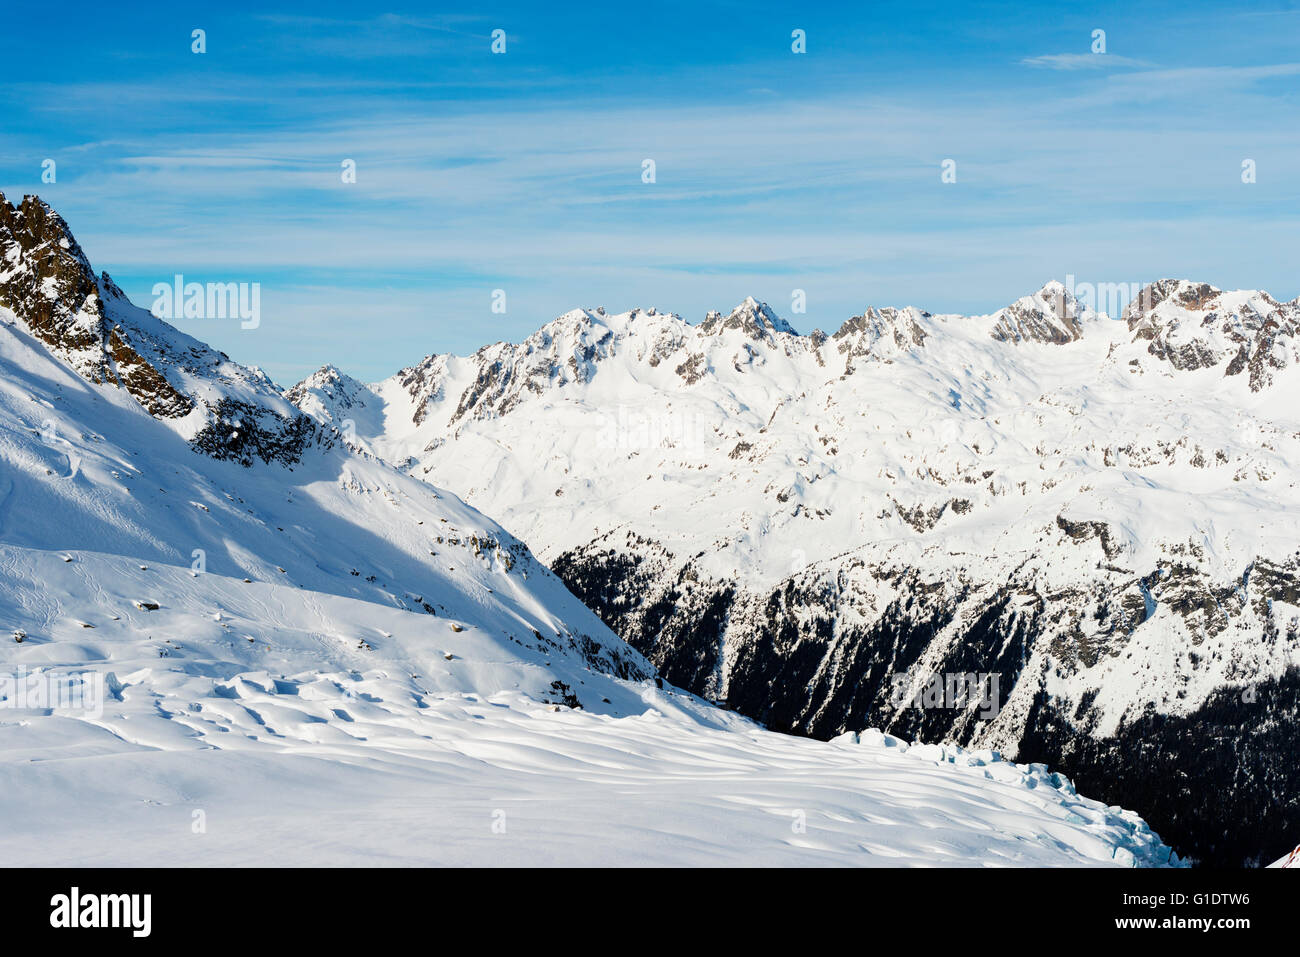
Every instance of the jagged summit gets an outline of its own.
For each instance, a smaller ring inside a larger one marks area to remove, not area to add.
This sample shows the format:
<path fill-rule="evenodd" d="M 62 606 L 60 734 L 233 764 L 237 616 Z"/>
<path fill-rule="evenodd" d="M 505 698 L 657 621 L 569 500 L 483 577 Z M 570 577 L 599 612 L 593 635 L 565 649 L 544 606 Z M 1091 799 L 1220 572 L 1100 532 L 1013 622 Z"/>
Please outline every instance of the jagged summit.
<path fill-rule="evenodd" d="M 705 334 L 714 334 L 723 330 L 740 329 L 755 339 L 769 337 L 776 332 L 796 336 L 800 335 L 787 321 L 781 318 L 767 305 L 750 296 L 739 304 L 725 317 L 717 311 L 710 311 L 699 327 Z"/>
<path fill-rule="evenodd" d="M 1201 311 L 1223 294 L 1221 290 L 1207 283 L 1183 279 L 1165 278 L 1152 283 L 1144 287 L 1122 313 L 1121 318 L 1129 322 L 1131 326 L 1163 303 L 1170 302 L 1182 308 L 1194 311 Z"/>
<path fill-rule="evenodd" d="M 254 460 L 293 465 L 311 442 L 319 441 L 313 421 L 284 399 L 265 374 L 230 361 L 229 357 L 133 304 L 105 271 L 98 278 L 65 220 L 39 197 L 28 195 L 15 207 L 0 197 L 0 317 L 35 339 L 89 383 L 122 389 L 153 417 L 166 421 L 197 449 L 216 458 L 234 460 L 250 466 Z"/>
<path fill-rule="evenodd" d="M 830 337 L 818 331 L 802 335 L 767 304 L 749 296 L 727 314 L 712 310 L 695 326 L 676 313 L 639 308 L 612 314 L 603 307 L 571 309 L 550 321 L 519 343 L 499 342 L 484 346 L 472 357 L 479 363 L 503 364 L 514 369 L 510 377 L 518 383 L 518 358 L 527 356 L 529 391 L 538 392 L 538 371 L 544 369 L 547 380 L 558 386 L 587 380 L 610 356 L 630 349 L 653 368 L 673 354 L 687 353 L 673 367 L 688 384 L 705 374 L 706 356 L 729 334 L 738 333 L 756 349 L 819 356 L 821 367 L 827 367 L 826 343 L 844 359 L 843 375 L 851 373 L 865 356 L 887 362 L 936 338 L 960 341 L 971 327 L 981 329 L 994 341 L 1012 346 L 1029 343 L 1067 346 L 1080 341 L 1108 317 L 1055 278 L 1004 307 L 986 315 L 935 314 L 917 307 L 870 307 L 843 322 Z M 1295 304 L 1280 304 L 1263 292 L 1224 293 L 1208 285 L 1184 280 L 1163 280 L 1146 288 L 1127 305 L 1122 317 L 1135 332 L 1141 318 L 1165 301 L 1256 303 L 1255 311 L 1282 310 L 1282 333 L 1288 336 Z M 413 396 L 434 380 L 441 383 L 447 364 L 456 357 L 433 354 L 399 373 Z M 338 380 L 349 393 L 354 381 L 335 368 L 327 377 Z M 289 392 L 323 385 L 313 375 Z M 752 351 L 731 366 L 748 367 L 758 353 Z M 1248 314 L 1242 321 L 1248 329 L 1254 320 Z M 505 375 L 499 371 L 488 373 L 489 378 Z"/>
<path fill-rule="evenodd" d="M 1076 297 L 1060 282 L 1053 280 L 1032 295 L 1023 297 L 993 314 L 996 323 L 991 334 L 995 340 L 1017 343 L 1027 341 L 1044 342 L 1060 345 L 1076 341 L 1083 336 L 1083 322 L 1097 318 L 1095 313 L 1083 311 Z"/>
<path fill-rule="evenodd" d="M 1252 392 L 1259 392 L 1271 386 L 1278 372 L 1300 363 L 1300 298 L 1284 304 L 1262 290 L 1224 291 L 1207 283 L 1166 278 L 1144 287 L 1122 315 L 1135 343 L 1144 344 L 1148 353 L 1184 373 L 1216 368 L 1225 377 L 1243 376 Z"/>
<path fill-rule="evenodd" d="M 1177 372 L 1214 367 L 1226 378 L 1247 370 L 1250 390 L 1267 388 L 1274 372 L 1295 362 L 1297 304 L 1279 304 L 1264 292 L 1227 293 L 1187 280 L 1165 280 L 1143 291 L 1125 311 L 1126 323 L 1113 322 L 1060 281 L 1054 280 L 989 315 L 936 315 L 916 307 L 872 307 L 847 320 L 829 337 L 818 331 L 803 336 L 765 304 L 750 296 L 725 315 L 713 310 L 696 326 L 677 315 L 644 308 L 610 314 L 603 308 L 569 310 L 518 343 L 496 342 L 469 356 L 431 355 L 385 382 L 366 387 L 329 366 L 285 393 L 299 407 L 328 421 L 359 405 L 381 408 L 421 429 L 439 407 L 450 412 L 449 423 L 510 414 L 523 404 L 600 383 L 616 397 L 624 386 L 655 384 L 656 389 L 698 388 L 705 381 L 733 375 L 789 375 L 812 382 L 848 377 L 877 363 L 891 364 L 909 355 L 942 375 L 957 371 L 980 340 L 990 343 L 1014 368 L 1021 346 L 1050 346 L 1046 356 L 1073 363 L 1088 341 L 1106 347 L 1108 362 L 1138 371 L 1143 354 L 1166 363 Z M 1187 313 L 1187 306 L 1212 312 Z"/>
<path fill-rule="evenodd" d="M 345 373 L 334 364 L 328 363 L 284 393 L 289 400 L 298 405 L 308 392 L 316 392 L 324 399 L 348 409 L 357 399 L 358 393 L 364 389 L 363 384 Z"/>
<path fill-rule="evenodd" d="M 15 315 L 30 333 L 38 338 L 92 383 L 111 383 L 131 390 L 152 413 L 172 417 L 187 414 L 191 405 L 165 379 L 147 366 L 109 322 L 100 285 L 89 262 L 63 218 L 37 196 L 28 195 L 17 205 L 10 205 L 0 193 L 0 305 Z M 119 375 L 115 360 L 120 358 L 136 375 Z M 115 302 L 121 293 L 113 285 Z"/>

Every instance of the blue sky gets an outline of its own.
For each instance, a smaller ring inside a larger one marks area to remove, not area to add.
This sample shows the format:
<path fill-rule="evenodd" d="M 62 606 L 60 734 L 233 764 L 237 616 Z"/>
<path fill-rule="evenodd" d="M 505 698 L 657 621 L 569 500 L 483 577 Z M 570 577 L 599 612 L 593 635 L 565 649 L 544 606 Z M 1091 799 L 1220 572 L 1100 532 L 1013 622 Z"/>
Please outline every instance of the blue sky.
<path fill-rule="evenodd" d="M 426 7 L 322 2 L 262 10 L 142 3 L 113 8 L 78 3 L 11 6 L 0 39 L 6 82 L 0 94 L 0 188 L 11 201 L 36 191 L 65 215 L 93 262 L 147 308 L 156 281 L 261 282 L 262 325 L 250 330 L 230 320 L 179 320 L 176 324 L 288 385 L 328 360 L 365 380 L 383 377 L 431 352 L 468 352 L 497 339 L 517 340 L 570 307 L 655 307 L 696 320 L 754 294 L 802 329 L 831 329 L 868 306 L 913 304 L 936 311 L 990 311 L 1054 278 L 1129 283 L 1176 275 L 1295 298 L 1300 203 L 1300 4 L 1278 3 L 1021 4 L 775 4 L 718 2 Z M 791 315 L 792 289 L 806 290 L 807 314 Z M 342 160 L 356 160 L 357 182 L 341 182 Z M 206 53 L 191 53 L 193 29 L 206 30 Z M 791 52 L 793 29 L 806 31 L 807 53 Z M 493 289 L 506 290 L 506 314 L 491 311 Z M 940 182 L 943 160 L 955 160 L 957 182 Z M 55 160 L 57 182 L 41 183 L 43 160 Z M 506 53 L 491 53 L 494 29 L 506 31 Z M 656 183 L 642 183 L 642 160 L 655 160 Z M 1255 160 L 1256 183 L 1242 183 L 1243 160 Z M 1097 29 L 1105 30 L 1105 54 L 1090 52 Z"/>

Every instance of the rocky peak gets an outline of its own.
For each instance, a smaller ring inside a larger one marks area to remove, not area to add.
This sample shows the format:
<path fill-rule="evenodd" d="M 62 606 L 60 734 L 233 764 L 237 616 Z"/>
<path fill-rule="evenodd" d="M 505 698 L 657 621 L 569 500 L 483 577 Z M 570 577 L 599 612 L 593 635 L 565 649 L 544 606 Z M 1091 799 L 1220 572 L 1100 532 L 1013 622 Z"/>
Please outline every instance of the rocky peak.
<path fill-rule="evenodd" d="M 100 278 L 99 284 L 101 294 L 104 299 L 108 301 L 130 302 L 128 298 L 107 272 L 102 272 Z"/>
<path fill-rule="evenodd" d="M 356 380 L 344 373 L 333 364 L 327 364 L 285 392 L 286 399 L 301 408 L 309 393 L 315 393 L 329 408 L 348 409 L 356 404 L 365 405 L 359 396 L 364 390 L 364 386 Z"/>
<path fill-rule="evenodd" d="M 1130 329 L 1134 329 L 1161 305 L 1168 302 L 1186 311 L 1204 312 L 1223 295 L 1221 290 L 1207 283 L 1176 279 L 1161 279 L 1144 287 L 1123 312 L 1122 317 L 1128 324 Z"/>
<path fill-rule="evenodd" d="M 53 357 L 66 363 L 87 382 L 123 389 L 154 417 L 163 420 L 188 420 L 177 428 L 196 449 L 214 457 L 251 464 L 254 457 L 289 464 L 297 461 L 305 444 L 314 435 L 311 421 L 282 399 L 266 377 L 229 361 L 227 357 L 135 306 L 107 273 L 97 276 L 64 219 L 37 196 L 25 196 L 19 205 L 10 205 L 0 193 L 0 307 L 13 315 L 16 325 L 42 343 Z M 187 417 L 201 407 L 202 417 L 191 422 Z"/>
<path fill-rule="evenodd" d="M 725 330 L 742 329 L 751 339 L 771 339 L 777 332 L 797 336 L 798 332 L 787 322 L 781 318 L 767 305 L 750 296 L 734 308 L 728 316 L 724 317 L 720 312 L 710 311 L 699 327 L 702 333 L 710 335 L 718 334 Z"/>
<path fill-rule="evenodd" d="M 1078 340 L 1082 334 L 1080 303 L 1060 281 L 1050 281 L 1034 294 L 1019 299 L 995 313 L 995 324 L 990 334 L 995 340 L 1015 343 L 1026 342 L 1040 342 L 1061 345 Z"/>
<path fill-rule="evenodd" d="M 65 267 L 79 272 L 93 283 L 94 277 L 84 253 L 61 216 L 36 195 L 25 195 L 18 205 L 10 205 L 2 192 L 0 194 L 0 236 L 8 243 L 16 243 L 28 259 L 37 262 L 52 259 L 64 261 Z M 10 268 L 15 264 L 6 256 Z"/>
<path fill-rule="evenodd" d="M 561 388 L 572 382 L 587 382 L 595 375 L 597 362 L 611 354 L 618 338 L 603 314 L 577 308 L 558 317 L 518 344 L 501 342 L 480 349 L 472 359 L 478 370 L 475 380 L 463 393 L 451 422 L 505 415 L 530 394 L 539 395 L 551 388 Z"/>
<path fill-rule="evenodd" d="M 1257 392 L 1272 384 L 1274 372 L 1296 363 L 1300 356 L 1297 333 L 1300 329 L 1300 300 L 1282 304 L 1266 292 L 1254 290 L 1224 291 L 1207 283 L 1178 279 L 1162 279 L 1145 287 L 1122 314 L 1136 344 L 1146 343 L 1146 352 L 1180 370 L 1189 371 L 1222 366 L 1225 377 L 1244 374 L 1251 390 Z"/>
<path fill-rule="evenodd" d="M 845 375 L 854 372 L 854 360 L 862 357 L 890 363 L 896 356 L 924 346 L 928 334 L 921 322 L 930 318 L 930 314 L 912 307 L 871 307 L 862 314 L 849 319 L 830 337 L 839 353 L 845 356 Z"/>
<path fill-rule="evenodd" d="M 108 331 L 98 283 L 89 262 L 62 217 L 36 196 L 28 195 L 14 207 L 0 193 L 0 305 L 12 312 L 25 328 L 85 378 L 96 383 L 117 381 L 109 356 Z"/>

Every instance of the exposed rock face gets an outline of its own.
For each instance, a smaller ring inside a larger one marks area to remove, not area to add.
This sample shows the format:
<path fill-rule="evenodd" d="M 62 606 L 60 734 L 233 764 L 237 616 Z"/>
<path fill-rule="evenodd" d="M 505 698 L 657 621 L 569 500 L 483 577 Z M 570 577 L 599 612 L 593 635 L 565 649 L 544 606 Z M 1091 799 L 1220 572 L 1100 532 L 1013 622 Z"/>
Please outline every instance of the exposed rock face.
<path fill-rule="evenodd" d="M 299 461 L 305 449 L 319 438 L 316 426 L 308 416 L 283 417 L 262 405 L 225 396 L 211 407 L 212 419 L 196 434 L 191 443 L 194 448 L 217 459 L 235 461 L 248 468 L 257 460 L 291 466 Z"/>
<path fill-rule="evenodd" d="M 1078 720 L 1042 695 L 1036 700 L 1018 751 L 1021 760 L 1033 762 L 1048 754 L 1065 761 L 1078 788 L 1096 787 L 1112 796 L 1123 793 L 1127 798 L 1159 810 L 1159 832 L 1169 842 L 1193 848 L 1203 864 L 1229 867 L 1266 865 L 1280 835 L 1294 834 L 1300 807 L 1300 780 L 1295 761 L 1296 728 L 1300 721 L 1300 671 L 1293 670 L 1279 678 L 1270 678 L 1250 688 L 1223 688 L 1188 716 L 1168 716 L 1151 710 L 1124 724 L 1111 736 L 1094 736 L 1081 729 Z"/>
<path fill-rule="evenodd" d="M 771 340 L 776 332 L 798 335 L 790 324 L 775 314 L 767 304 L 759 302 L 752 297 L 748 297 L 727 316 L 715 311 L 709 312 L 699 328 L 705 335 L 715 335 L 725 330 L 741 330 L 751 339 L 759 340 L 764 339 Z"/>
<path fill-rule="evenodd" d="M 930 319 L 930 314 L 913 309 L 885 308 L 867 310 L 862 316 L 849 319 L 831 336 L 832 344 L 844 358 L 844 376 L 851 375 L 855 369 L 855 360 L 863 359 L 890 362 L 899 355 L 924 346 L 927 333 L 918 320 Z"/>
<path fill-rule="evenodd" d="M 485 347 L 476 354 L 477 376 L 461 395 L 451 421 L 458 422 L 466 418 L 485 418 L 507 414 L 527 395 L 539 395 L 551 388 L 559 388 L 571 382 L 583 383 L 589 380 L 596 360 L 608 354 L 614 337 L 585 310 L 577 310 L 567 314 L 527 339 L 519 348 L 503 343 Z"/>
<path fill-rule="evenodd" d="M 594 545 L 562 554 L 551 566 L 577 596 L 654 663 L 665 677 L 777 729 L 826 739 L 868 725 L 905 738 L 1001 749 L 1023 761 L 1048 761 L 1109 802 L 1143 806 L 1161 838 L 1210 865 L 1259 864 L 1300 821 L 1300 774 L 1295 745 L 1300 719 L 1300 669 L 1293 667 L 1276 677 L 1260 677 L 1259 658 L 1300 644 L 1295 616 L 1280 630 L 1272 613 L 1274 600 L 1294 606 L 1300 584 L 1300 559 L 1253 574 L 1244 588 L 1223 587 L 1193 567 L 1170 562 L 1148 577 L 1105 568 L 1068 589 L 1045 588 L 1031 565 L 1002 580 L 932 578 L 915 569 L 845 560 L 834 570 L 810 569 L 763 593 L 705 577 L 690 563 L 680 569 L 656 542 L 641 541 L 616 549 Z M 1229 680 L 1186 716 L 1150 704 L 1108 727 L 1097 698 L 1107 682 L 1098 677 L 1145 653 L 1139 631 L 1154 607 L 1165 609 L 1192 638 L 1177 654 L 1188 685 L 1217 671 Z M 981 691 L 962 701 L 916 703 L 937 675 L 945 681 L 979 675 Z M 1242 649 L 1235 637 L 1256 634 L 1263 648 Z"/>
<path fill-rule="evenodd" d="M 1264 292 L 1226 293 L 1208 284 L 1176 280 L 1162 280 L 1146 287 L 1122 315 L 1136 339 L 1146 342 L 1149 354 L 1184 372 L 1221 367 L 1223 376 L 1246 375 L 1251 390 L 1257 393 L 1272 384 L 1275 373 L 1295 364 L 1300 357 L 1300 299 L 1281 304 Z"/>
<path fill-rule="evenodd" d="M 997 313 L 998 321 L 991 334 L 995 340 L 1010 342 L 1034 341 L 1061 345 L 1078 340 L 1082 334 L 1079 303 L 1060 282 L 1054 282 L 1046 285 L 1033 296 L 1025 297 Z"/>
<path fill-rule="evenodd" d="M 10 206 L 0 193 L 0 304 L 24 322 L 29 331 L 90 382 L 115 384 L 129 391 L 153 416 L 171 418 L 188 415 L 193 403 L 173 386 L 166 376 L 146 360 L 133 344 L 133 333 L 109 318 L 104 301 L 125 301 L 124 295 L 105 273 L 99 280 L 63 219 L 35 196 L 26 196 L 18 207 Z"/>
<path fill-rule="evenodd" d="M 13 207 L 0 194 L 0 308 L 13 315 L 13 320 L 89 382 L 123 389 L 154 417 L 172 422 L 203 453 L 249 465 L 256 459 L 292 466 L 313 441 L 333 441 L 329 436 L 318 436 L 316 423 L 282 398 L 277 387 L 257 371 L 241 367 L 222 354 L 134 306 L 106 273 L 98 277 L 62 217 L 36 196 L 27 196 Z"/>

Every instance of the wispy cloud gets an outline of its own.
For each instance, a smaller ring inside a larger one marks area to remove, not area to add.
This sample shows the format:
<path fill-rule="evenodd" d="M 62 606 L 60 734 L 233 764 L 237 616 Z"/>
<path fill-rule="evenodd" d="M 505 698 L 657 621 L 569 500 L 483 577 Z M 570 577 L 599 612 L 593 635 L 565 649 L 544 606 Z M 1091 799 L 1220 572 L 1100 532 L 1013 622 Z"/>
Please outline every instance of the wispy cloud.
<path fill-rule="evenodd" d="M 1092 70 L 1104 70 L 1120 68 L 1136 68 L 1150 65 L 1144 61 L 1119 55 L 1095 53 L 1059 53 L 1034 56 L 1023 58 L 1020 63 L 1028 66 L 1067 71 Z"/>
<path fill-rule="evenodd" d="M 266 38 L 266 42 L 280 45 L 289 44 L 298 51 L 333 57 L 354 58 L 429 56 L 452 48 L 452 42 L 461 38 L 486 39 L 490 33 L 486 18 L 479 15 L 445 13 L 433 16 L 415 16 L 386 13 L 368 18 L 344 18 L 306 15 L 262 14 L 257 19 L 276 28 L 276 32 Z"/>
<path fill-rule="evenodd" d="M 1296 242 L 1287 215 L 1300 201 L 1300 137 L 1290 49 L 1215 28 L 1216 66 L 1178 66 L 1212 24 L 1106 23 L 1114 48 L 1141 52 L 1141 60 L 1115 54 L 1016 54 L 1069 44 L 1030 18 L 983 26 L 976 44 L 963 32 L 936 30 L 897 49 L 865 24 L 807 22 L 810 53 L 791 54 L 785 31 L 734 34 L 735 11 L 693 6 L 689 31 L 669 13 L 649 20 L 613 9 L 568 21 L 503 8 L 511 53 L 494 57 L 484 39 L 497 24 L 473 17 L 372 15 L 324 0 L 317 14 L 211 21 L 207 59 L 188 54 L 188 31 L 163 30 L 167 53 L 118 73 L 71 63 L 61 74 L 21 66 L 24 48 L 0 38 L 17 80 L 1 87 L 0 189 L 42 193 L 66 215 L 93 260 L 138 299 L 171 274 L 262 282 L 269 320 L 253 335 L 220 328 L 189 330 L 286 381 L 331 358 L 357 322 L 370 334 L 348 354 L 352 372 L 375 379 L 429 351 L 468 351 L 493 338 L 517 338 L 573 305 L 654 306 L 696 318 L 752 294 L 781 305 L 796 287 L 807 291 L 811 311 L 796 326 L 832 328 L 869 304 L 912 303 L 933 309 L 989 310 L 1066 273 L 1107 282 L 1185 273 L 1221 284 L 1272 288 L 1289 298 Z M 508 315 L 488 311 L 492 288 L 509 292 Z M 58 160 L 58 183 L 39 182 L 44 157 Z M 1239 177 L 1245 157 L 1257 163 L 1258 180 L 1247 187 Z M 642 182 L 642 160 L 656 161 L 656 182 Z M 131 35 L 117 37 L 118 48 L 148 52 Z M 356 183 L 341 180 L 343 160 L 356 161 Z M 956 183 L 940 180 L 944 160 L 956 162 Z"/>

